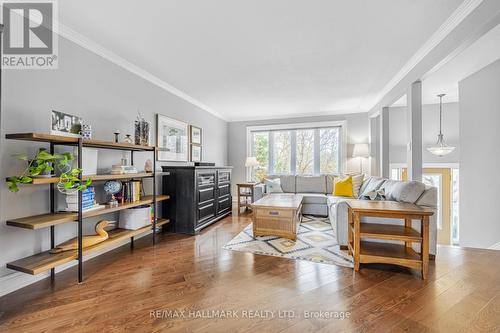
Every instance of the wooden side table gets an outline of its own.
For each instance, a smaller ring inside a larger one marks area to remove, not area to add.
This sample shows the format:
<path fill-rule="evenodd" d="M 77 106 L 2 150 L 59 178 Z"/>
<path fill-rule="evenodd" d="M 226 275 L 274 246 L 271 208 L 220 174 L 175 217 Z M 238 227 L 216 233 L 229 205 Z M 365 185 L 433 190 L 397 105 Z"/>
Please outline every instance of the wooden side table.
<path fill-rule="evenodd" d="M 352 200 L 348 202 L 348 245 L 349 253 L 354 259 L 354 270 L 358 271 L 361 263 L 381 263 L 398 265 L 420 270 L 422 275 L 422 279 L 426 279 L 428 274 L 429 250 L 429 217 L 434 214 L 432 210 L 420 207 L 413 204 L 385 201 Z M 374 217 L 400 219 L 405 221 L 405 225 L 366 223 L 361 223 L 361 217 Z M 367 239 L 405 241 L 402 245 L 397 244 L 373 242 L 367 241 Z M 421 220 L 421 232 L 412 228 L 412 220 Z M 413 242 L 422 244 L 420 253 L 415 252 L 412 247 Z"/>
<path fill-rule="evenodd" d="M 240 212 L 241 207 L 245 207 L 245 211 L 252 208 L 251 204 L 255 201 L 255 186 L 259 183 L 238 183 L 237 186 L 238 211 L 239 214 Z M 244 201 L 242 203 L 242 199 L 243 197 Z"/>

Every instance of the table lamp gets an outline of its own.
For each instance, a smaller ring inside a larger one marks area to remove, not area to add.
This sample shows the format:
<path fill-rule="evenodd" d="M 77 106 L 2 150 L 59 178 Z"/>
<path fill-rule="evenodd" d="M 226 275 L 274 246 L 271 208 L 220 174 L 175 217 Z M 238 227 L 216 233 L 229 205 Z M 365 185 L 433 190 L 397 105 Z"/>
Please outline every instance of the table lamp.
<path fill-rule="evenodd" d="M 247 177 L 247 180 L 248 182 L 252 182 L 252 180 L 253 168 L 259 166 L 259 162 L 257 161 L 256 157 L 247 157 L 245 163 L 245 167 L 250 168 L 250 177 Z M 248 178 L 249 178 L 251 179 L 248 180 Z"/>

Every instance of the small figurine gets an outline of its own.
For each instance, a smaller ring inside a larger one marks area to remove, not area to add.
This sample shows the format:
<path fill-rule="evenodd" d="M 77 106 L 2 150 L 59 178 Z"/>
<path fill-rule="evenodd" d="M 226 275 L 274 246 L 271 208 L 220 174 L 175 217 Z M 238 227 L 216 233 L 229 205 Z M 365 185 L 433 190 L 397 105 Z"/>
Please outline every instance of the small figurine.
<path fill-rule="evenodd" d="M 153 172 L 153 170 L 152 161 L 149 159 L 147 159 L 145 163 L 145 164 L 144 168 L 145 172 Z"/>
<path fill-rule="evenodd" d="M 126 134 L 126 138 L 124 139 L 124 143 L 132 144 L 133 142 L 133 141 L 130 134 Z"/>
<path fill-rule="evenodd" d="M 120 132 L 121 131 L 117 130 L 114 132 L 115 138 L 115 143 L 119 143 L 119 136 Z"/>

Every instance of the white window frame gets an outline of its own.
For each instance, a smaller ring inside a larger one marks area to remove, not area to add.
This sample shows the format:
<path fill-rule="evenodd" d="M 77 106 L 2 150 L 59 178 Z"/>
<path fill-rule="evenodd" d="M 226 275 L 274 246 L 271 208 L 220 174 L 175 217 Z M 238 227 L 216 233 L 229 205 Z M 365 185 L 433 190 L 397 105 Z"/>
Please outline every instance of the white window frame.
<path fill-rule="evenodd" d="M 293 131 L 299 129 L 316 129 L 337 127 L 341 130 L 339 134 L 340 140 L 340 158 L 339 173 L 344 173 L 347 168 L 347 121 L 343 120 L 344 121 L 335 121 L 315 122 L 301 123 L 275 124 L 255 126 L 246 126 L 247 136 L 247 149 L 246 156 L 248 157 L 252 156 L 252 132 L 260 132 L 271 131 L 288 130 Z M 316 175 L 320 174 L 320 153 L 318 148 L 317 150 L 315 144 L 314 153 L 314 174 Z M 269 135 L 269 166 L 273 166 L 273 136 Z M 296 174 L 296 152 L 292 148 L 291 155 L 291 174 Z M 250 168 L 246 168 L 246 176 L 249 180 L 251 176 L 251 172 Z M 295 139 L 295 135 L 291 135 L 292 139 L 292 147 Z M 271 175 L 273 170 L 272 169 L 268 171 Z M 317 134 L 320 131 L 316 131 Z"/>

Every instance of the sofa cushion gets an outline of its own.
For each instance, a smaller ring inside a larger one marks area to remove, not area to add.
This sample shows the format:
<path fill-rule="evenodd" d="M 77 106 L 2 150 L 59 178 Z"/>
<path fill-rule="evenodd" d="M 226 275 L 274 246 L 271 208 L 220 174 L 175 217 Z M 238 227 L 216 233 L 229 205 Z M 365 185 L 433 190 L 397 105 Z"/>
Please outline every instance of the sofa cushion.
<path fill-rule="evenodd" d="M 326 205 L 327 203 L 327 197 L 325 194 L 315 193 L 296 193 L 303 196 L 303 200 L 302 203 L 305 204 L 321 204 Z"/>
<path fill-rule="evenodd" d="M 414 203 L 419 206 L 423 206 L 433 208 L 437 208 L 438 189 L 436 187 L 426 186 L 424 191 L 420 198 Z"/>
<path fill-rule="evenodd" d="M 327 174 L 326 176 L 325 174 L 326 182 L 326 194 L 332 194 L 334 190 L 334 178 L 339 176 L 340 175 Z"/>
<path fill-rule="evenodd" d="M 367 193 L 378 190 L 383 185 L 386 180 L 386 179 L 378 177 L 369 177 L 368 179 L 364 180 L 364 181 L 360 189 L 358 197 L 362 197 L 366 195 Z"/>
<path fill-rule="evenodd" d="M 391 180 L 387 180 L 382 186 L 385 192 L 386 198 L 388 200 L 409 203 L 415 203 L 420 197 L 423 193 L 425 189 L 425 185 L 421 182 L 417 181 L 405 181 Z"/>
<path fill-rule="evenodd" d="M 333 195 L 336 196 L 353 197 L 353 181 L 352 176 L 348 176 L 344 178 L 336 178 L 334 188 Z"/>
<path fill-rule="evenodd" d="M 297 178 L 293 175 L 271 175 L 267 178 L 272 179 L 279 178 L 281 183 L 281 187 L 284 193 L 295 193 L 296 191 L 295 178 Z"/>
<path fill-rule="evenodd" d="M 353 197 L 358 198 L 358 197 L 360 193 L 360 189 L 363 183 L 364 178 L 364 174 L 357 174 L 352 176 L 353 195 Z"/>
<path fill-rule="evenodd" d="M 326 194 L 326 178 L 323 174 L 319 176 L 296 176 L 296 193 L 321 193 Z"/>

